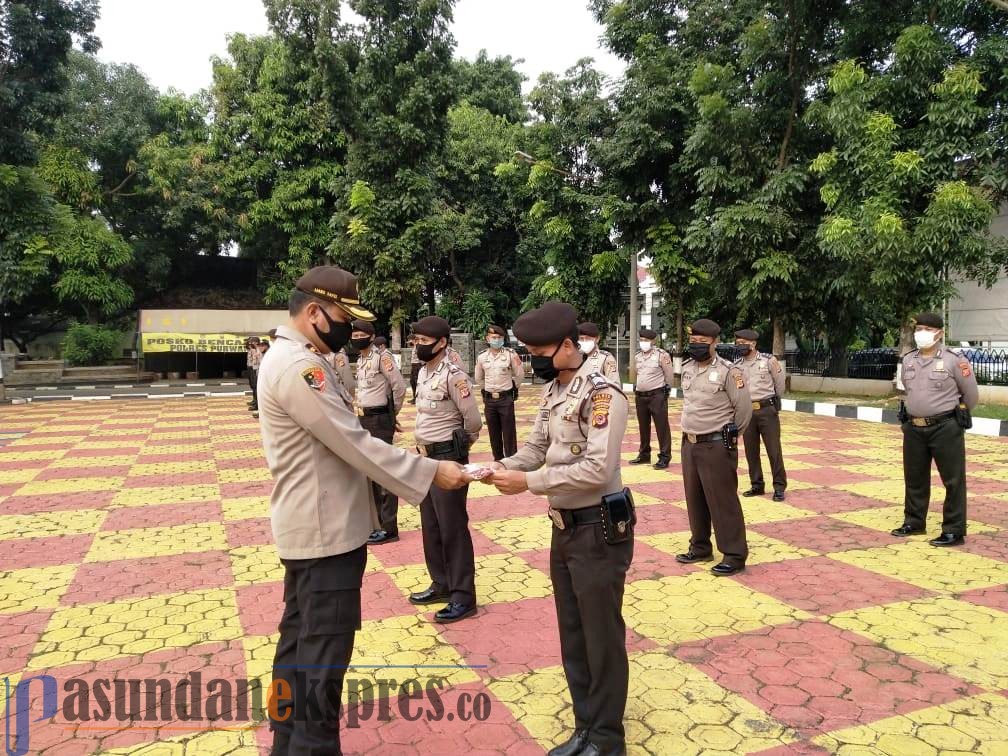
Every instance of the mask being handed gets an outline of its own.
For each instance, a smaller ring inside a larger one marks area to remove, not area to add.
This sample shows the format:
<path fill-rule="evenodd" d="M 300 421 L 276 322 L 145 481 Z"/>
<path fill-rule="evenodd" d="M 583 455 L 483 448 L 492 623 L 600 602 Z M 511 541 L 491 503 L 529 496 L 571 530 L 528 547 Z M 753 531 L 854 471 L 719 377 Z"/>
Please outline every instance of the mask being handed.
<path fill-rule="evenodd" d="M 649 352 L 652 348 L 652 343 L 647 341 L 641 341 L 639 344 L 640 350 L 644 352 Z"/>
<path fill-rule="evenodd" d="M 334 353 L 340 351 L 349 341 L 354 328 L 350 322 L 340 322 L 332 319 L 324 309 L 320 308 L 321 313 L 328 323 L 329 330 L 326 332 L 321 331 L 318 327 L 313 324 L 316 334 L 321 341 Z"/>
<path fill-rule="evenodd" d="M 914 339 L 916 346 L 920 349 L 925 349 L 929 348 L 935 344 L 938 336 L 938 332 L 935 332 L 923 330 L 914 331 Z"/>
<path fill-rule="evenodd" d="M 579 349 L 583 354 L 588 355 L 592 353 L 595 348 L 595 344 L 594 340 L 588 339 L 583 340 L 579 340 Z"/>
<path fill-rule="evenodd" d="M 703 362 L 710 359 L 710 345 L 705 343 L 690 343 L 688 346 L 688 351 L 691 358 L 699 362 Z"/>

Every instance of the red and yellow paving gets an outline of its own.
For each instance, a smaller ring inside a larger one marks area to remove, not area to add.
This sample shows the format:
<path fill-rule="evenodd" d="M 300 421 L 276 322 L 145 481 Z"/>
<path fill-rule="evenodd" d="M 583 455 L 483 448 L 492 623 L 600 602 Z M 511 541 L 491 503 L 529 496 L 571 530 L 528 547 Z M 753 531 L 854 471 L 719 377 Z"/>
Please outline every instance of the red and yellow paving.
<path fill-rule="evenodd" d="M 970 532 L 964 549 L 934 550 L 923 537 L 899 540 L 887 532 L 901 522 L 900 431 L 890 426 L 799 414 L 784 414 L 784 442 L 791 483 L 786 503 L 744 499 L 752 555 L 747 572 L 726 580 L 673 559 L 687 545 L 688 527 L 676 449 L 669 471 L 626 466 L 623 479 L 635 492 L 639 510 L 637 545 L 624 599 L 632 676 L 626 718 L 630 752 L 664 754 L 867 754 L 1008 753 L 1008 443 L 1003 439 L 969 436 Z M 186 399 L 157 401 L 43 404 L 0 409 L 0 672 L 11 684 L 47 673 L 62 685 L 72 678 L 98 690 L 102 680 L 163 680 L 169 686 L 198 671 L 202 680 L 268 680 L 282 598 L 281 572 L 267 517 L 271 479 L 264 465 L 257 426 L 240 399 Z M 548 575 L 549 522 L 538 496 L 501 497 L 490 487 L 474 483 L 469 496 L 481 610 L 474 619 L 443 628 L 405 600 L 409 592 L 427 586 L 416 507 L 401 504 L 402 541 L 372 549 L 364 582 L 364 620 L 353 659 L 357 726 L 343 728 L 346 753 L 540 753 L 566 738 L 572 724 Z M 132 715 L 130 695 L 112 688 L 106 719 L 57 716 L 30 724 L 28 753 L 247 754 L 266 752 L 268 728 L 210 713 L 193 722 L 167 711 L 148 720 Z M 427 706 L 415 722 L 392 680 L 440 678 L 441 714 Z M 43 716 L 43 682 L 28 686 L 31 720 Z M 531 424 L 535 402 L 531 389 L 521 401 L 520 436 Z M 633 421 L 623 448 L 625 461 L 637 451 Z M 11 715 L 7 734 L 25 737 Z M 240 704 L 217 701 L 228 717 Z M 402 420 L 409 431 L 414 411 L 408 406 Z M 932 515 L 929 536 L 936 535 L 940 517 Z M 483 440 L 473 459 L 490 456 Z"/>

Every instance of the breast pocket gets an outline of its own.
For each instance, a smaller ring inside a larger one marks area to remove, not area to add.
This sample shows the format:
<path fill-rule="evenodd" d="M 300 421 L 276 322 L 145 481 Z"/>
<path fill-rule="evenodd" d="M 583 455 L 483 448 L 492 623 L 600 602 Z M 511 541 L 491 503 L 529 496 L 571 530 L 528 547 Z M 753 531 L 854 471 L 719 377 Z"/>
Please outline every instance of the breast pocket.
<path fill-rule="evenodd" d="M 693 383 L 693 376 L 690 374 L 682 374 L 682 388 L 685 390 L 689 390 Z"/>

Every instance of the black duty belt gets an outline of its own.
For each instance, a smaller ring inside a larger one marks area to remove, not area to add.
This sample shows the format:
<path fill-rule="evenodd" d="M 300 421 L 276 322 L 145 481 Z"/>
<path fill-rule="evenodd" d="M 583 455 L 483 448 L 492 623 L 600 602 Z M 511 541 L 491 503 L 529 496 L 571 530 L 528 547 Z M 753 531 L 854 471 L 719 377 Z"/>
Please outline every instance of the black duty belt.
<path fill-rule="evenodd" d="M 774 405 L 774 397 L 764 399 L 760 400 L 752 400 L 752 406 L 753 410 L 759 410 L 759 409 Z"/>
<path fill-rule="evenodd" d="M 602 509 L 600 505 L 571 510 L 549 508 L 548 513 L 550 518 L 556 527 L 561 530 L 582 525 L 588 525 L 598 523 L 602 521 Z"/>
<path fill-rule="evenodd" d="M 665 387 L 657 389 L 646 391 L 635 391 L 635 395 L 641 397 L 649 397 L 665 392 Z"/>
<path fill-rule="evenodd" d="M 955 410 L 933 416 L 927 417 L 910 417 L 910 423 L 915 426 L 920 427 L 925 427 L 935 425 L 955 416 Z"/>
<path fill-rule="evenodd" d="M 496 391 L 492 392 L 484 390 L 482 392 L 484 399 L 498 399 L 512 396 L 512 389 L 507 389 L 502 391 Z"/>
<path fill-rule="evenodd" d="M 362 410 L 363 416 L 374 416 L 387 414 L 389 413 L 389 409 L 387 405 L 372 407 L 363 407 Z"/>
<path fill-rule="evenodd" d="M 433 457 L 449 454 L 455 457 L 456 449 L 454 442 L 450 441 L 441 442 L 423 445 L 419 445 L 416 447 L 418 451 L 422 456 Z"/>
<path fill-rule="evenodd" d="M 683 433 L 683 439 L 695 444 L 722 440 L 722 433 L 719 431 L 703 434 Z"/>

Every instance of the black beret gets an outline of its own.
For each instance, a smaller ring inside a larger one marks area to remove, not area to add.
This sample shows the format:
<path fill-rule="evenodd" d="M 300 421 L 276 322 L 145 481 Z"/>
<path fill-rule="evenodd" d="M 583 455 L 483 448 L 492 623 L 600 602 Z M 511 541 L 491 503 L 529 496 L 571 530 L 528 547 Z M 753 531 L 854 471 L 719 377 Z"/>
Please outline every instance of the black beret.
<path fill-rule="evenodd" d="M 494 333 L 498 335 L 506 337 L 507 334 L 504 328 L 500 326 L 491 324 L 493 325 L 488 326 L 487 331 L 489 333 Z"/>
<path fill-rule="evenodd" d="M 915 319 L 915 325 L 920 325 L 939 329 L 943 329 L 944 323 L 942 316 L 932 312 L 919 313 Z"/>
<path fill-rule="evenodd" d="M 657 332 L 651 329 L 641 327 L 639 331 L 639 336 L 645 339 L 652 340 L 657 339 Z"/>
<path fill-rule="evenodd" d="M 513 329 L 516 336 L 521 342 L 531 346 L 546 346 L 560 343 L 567 338 L 573 338 L 577 330 L 578 319 L 576 310 L 570 305 L 562 302 L 551 301 L 543 304 L 540 308 L 531 310 L 523 314 L 514 322 Z"/>
<path fill-rule="evenodd" d="M 378 336 L 373 341 L 374 345 L 378 347 L 382 347 L 387 346 L 387 339 L 383 336 Z"/>
<path fill-rule="evenodd" d="M 752 329 L 743 329 L 735 331 L 735 337 L 742 339 L 756 341 L 759 339 L 759 334 L 756 330 Z"/>
<path fill-rule="evenodd" d="M 700 319 L 693 322 L 690 331 L 691 335 L 696 335 L 715 338 L 719 336 L 721 332 L 720 326 L 715 322 L 709 319 Z"/>
<path fill-rule="evenodd" d="M 375 333 L 375 329 L 373 323 L 358 319 L 352 322 L 352 327 L 354 331 L 360 331 L 373 336 Z"/>
<path fill-rule="evenodd" d="M 594 338 L 598 338 L 600 334 L 599 328 L 595 323 L 587 322 L 583 322 L 578 326 L 579 334 Z"/>
<path fill-rule="evenodd" d="M 438 316 L 427 316 L 412 324 L 411 329 L 413 333 L 437 339 L 444 337 L 450 337 L 451 331 L 451 327 L 448 321 Z"/>
<path fill-rule="evenodd" d="M 376 317 L 371 311 L 361 306 L 359 298 L 356 276 L 336 266 L 318 266 L 307 271 L 295 284 L 296 289 L 325 301 L 337 304 L 353 318 L 370 321 L 374 321 Z"/>

